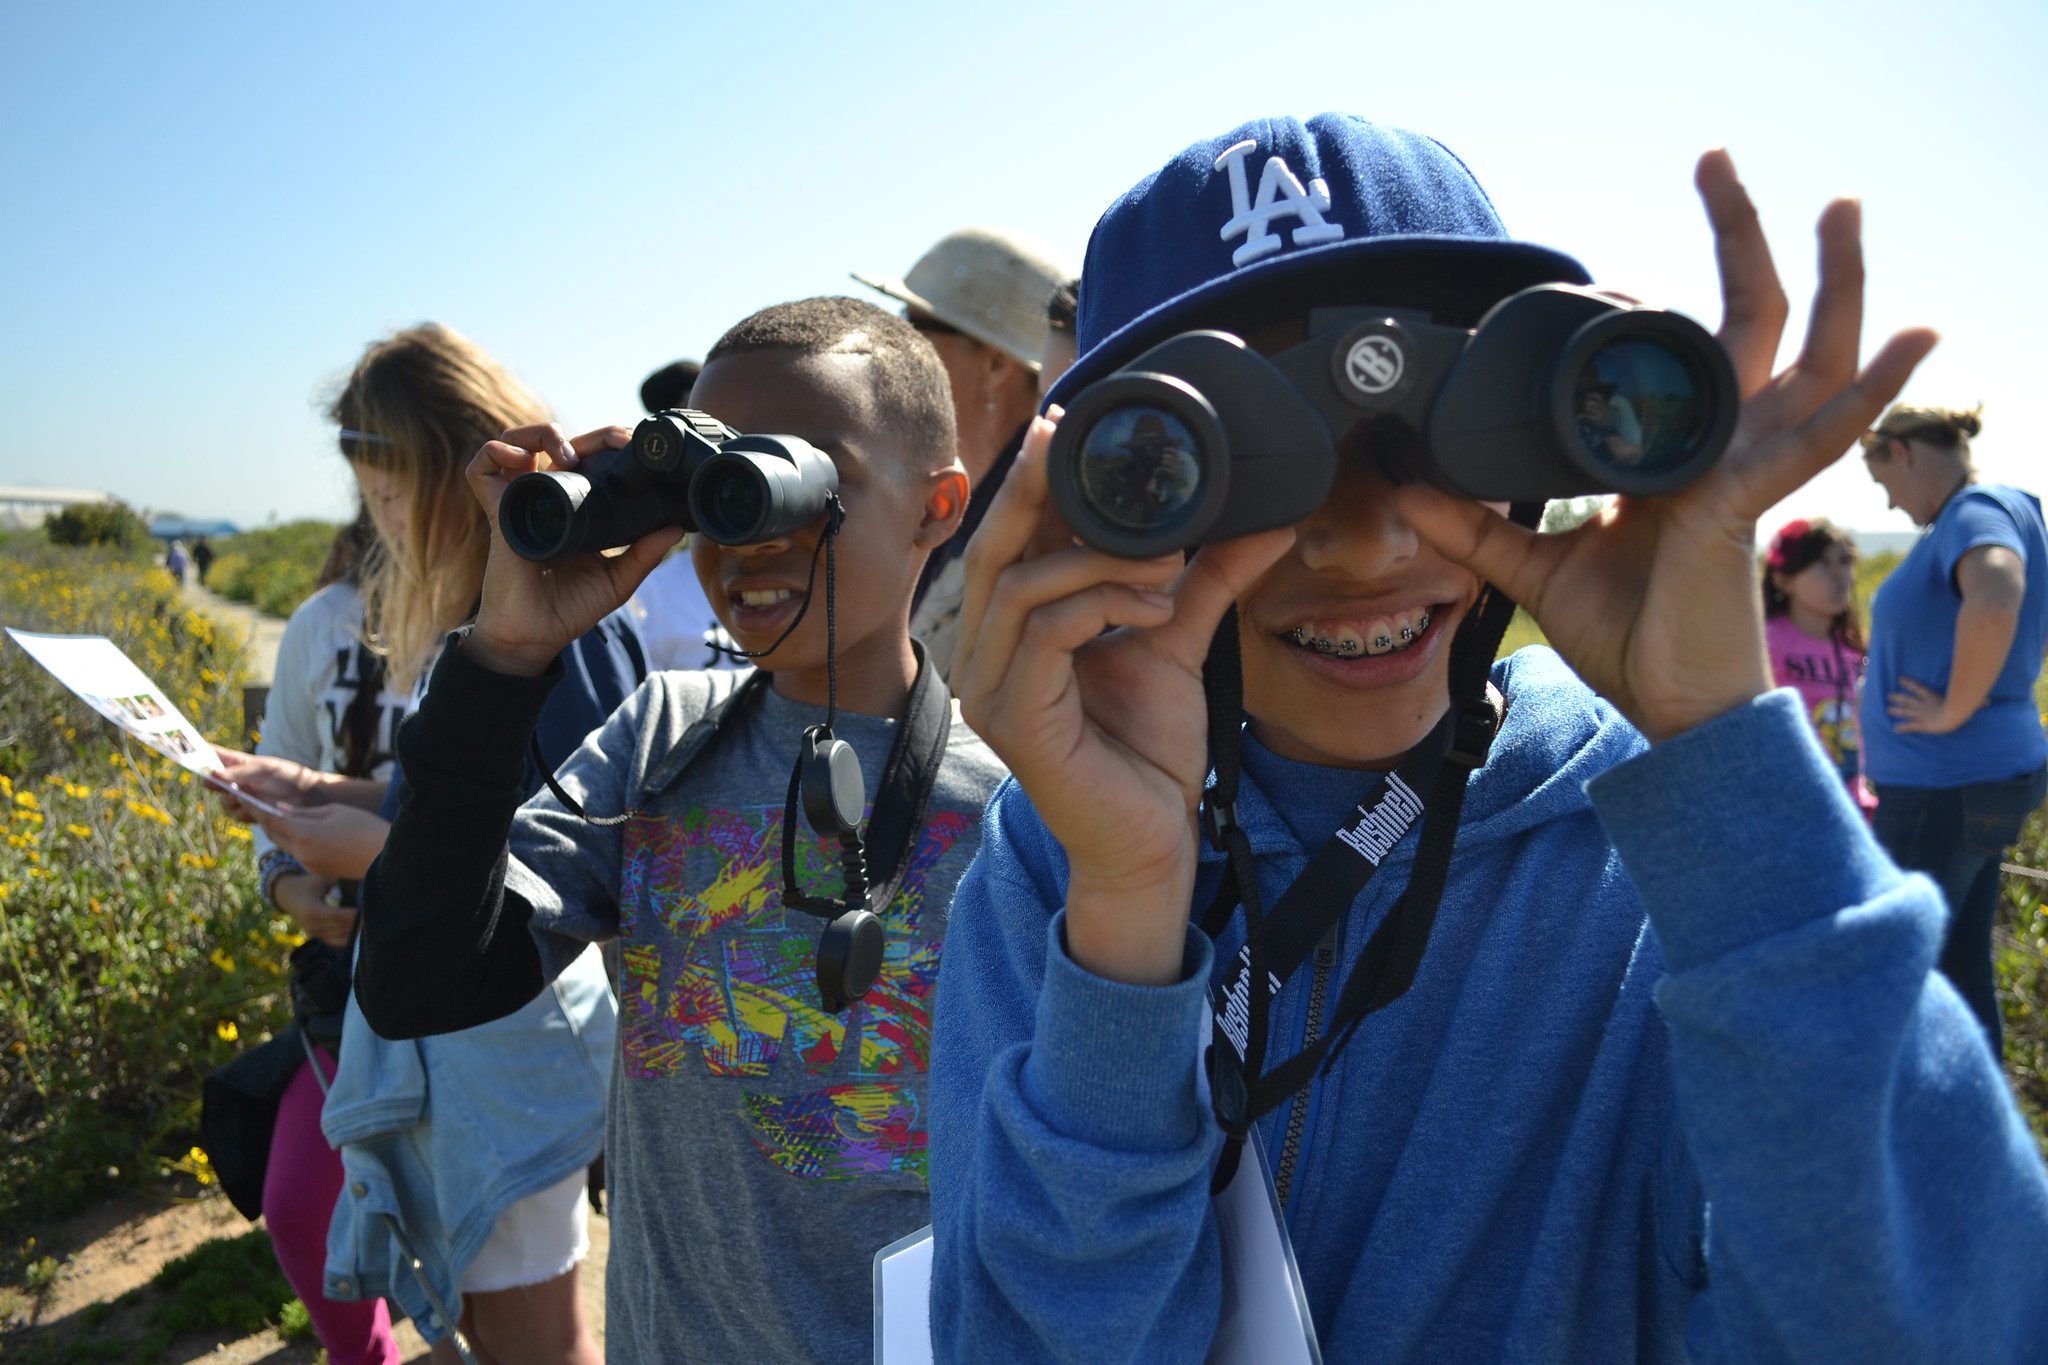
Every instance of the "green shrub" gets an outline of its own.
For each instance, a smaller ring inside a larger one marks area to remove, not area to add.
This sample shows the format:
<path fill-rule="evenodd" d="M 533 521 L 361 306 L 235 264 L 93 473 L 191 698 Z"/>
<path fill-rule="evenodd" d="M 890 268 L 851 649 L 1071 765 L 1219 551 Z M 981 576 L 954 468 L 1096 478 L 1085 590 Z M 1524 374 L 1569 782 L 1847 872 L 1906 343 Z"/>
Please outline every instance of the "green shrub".
<path fill-rule="evenodd" d="M 106 547 L 132 557 L 141 557 L 151 545 L 146 522 L 126 504 L 116 499 L 100 503 L 78 504 L 65 508 L 44 522 L 44 532 L 50 544 L 70 547 Z"/>
<path fill-rule="evenodd" d="M 335 523 L 304 520 L 227 537 L 216 543 L 217 556 L 208 575 L 208 587 L 231 599 L 246 602 L 273 616 L 286 617 L 313 592 L 338 528 Z"/>
<path fill-rule="evenodd" d="M 226 820 L 188 773 L 140 747 L 133 747 L 11 643 L 0 642 L 0 1237 L 69 1210 L 106 1184 L 156 1174 L 167 1154 L 187 1151 L 195 1134 L 200 1078 L 287 1018 L 281 967 L 290 925 L 256 898 L 248 830 Z M 106 634 L 207 734 L 238 734 L 242 641 L 183 607 L 169 573 L 99 552 L 46 547 L 0 550 L 0 622 L 28 629 Z"/>

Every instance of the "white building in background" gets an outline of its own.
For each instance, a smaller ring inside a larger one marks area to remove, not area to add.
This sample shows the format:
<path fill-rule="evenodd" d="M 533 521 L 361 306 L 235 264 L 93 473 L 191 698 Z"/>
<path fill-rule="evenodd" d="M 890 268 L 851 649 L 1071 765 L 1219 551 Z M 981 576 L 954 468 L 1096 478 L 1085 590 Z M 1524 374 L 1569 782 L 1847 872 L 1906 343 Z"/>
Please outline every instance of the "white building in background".
<path fill-rule="evenodd" d="M 72 505 L 105 503 L 113 500 L 112 494 L 104 491 L 50 488 L 29 486 L 0 485 L 0 530 L 22 529 L 39 525 L 52 515 Z"/>

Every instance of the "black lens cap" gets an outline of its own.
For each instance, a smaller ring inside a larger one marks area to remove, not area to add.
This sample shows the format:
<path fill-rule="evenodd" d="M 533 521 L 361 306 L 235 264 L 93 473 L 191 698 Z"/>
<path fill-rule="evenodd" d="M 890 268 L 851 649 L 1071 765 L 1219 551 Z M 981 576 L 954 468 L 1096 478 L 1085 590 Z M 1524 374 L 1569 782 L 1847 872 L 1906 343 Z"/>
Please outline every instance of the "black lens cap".
<path fill-rule="evenodd" d="M 859 760 L 851 746 L 834 738 L 826 726 L 814 726 L 805 732 L 800 788 L 806 820 L 821 838 L 835 839 L 858 832 L 865 805 L 865 784 Z"/>
<path fill-rule="evenodd" d="M 815 970 L 822 1004 L 828 1012 L 841 1013 L 867 993 L 878 975 L 884 952 L 885 938 L 882 922 L 872 911 L 862 909 L 846 912 L 828 923 L 818 943 Z"/>

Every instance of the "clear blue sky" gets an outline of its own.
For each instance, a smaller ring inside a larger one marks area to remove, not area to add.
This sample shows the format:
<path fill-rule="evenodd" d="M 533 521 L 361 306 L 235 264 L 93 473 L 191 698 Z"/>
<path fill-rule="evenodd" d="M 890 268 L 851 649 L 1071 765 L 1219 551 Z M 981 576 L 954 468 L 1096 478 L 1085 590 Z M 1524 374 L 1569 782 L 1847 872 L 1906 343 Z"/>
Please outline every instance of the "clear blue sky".
<path fill-rule="evenodd" d="M 1759 200 L 1795 297 L 1811 290 L 1813 218 L 1830 193 L 1864 195 L 1871 282 L 1866 347 L 1891 327 L 1927 321 L 1947 338 L 1907 394 L 1922 402 L 1988 405 L 1979 463 L 1990 477 L 2048 484 L 2035 442 L 2048 420 L 2039 367 L 2048 284 L 2042 261 L 2048 7 L 2035 0 L 1809 3 L 1265 4 L 824 5 L 367 3 L 344 5 L 81 3 L 0 7 L 0 481 L 108 488 L 140 506 L 243 522 L 347 511 L 347 479 L 314 400 L 380 332 L 431 317 L 470 333 L 530 382 L 573 429 L 636 417 L 638 380 L 762 304 L 819 292 L 858 292 L 848 268 L 901 272 L 944 231 L 975 222 L 1029 230 L 1078 256 L 1101 207 L 1184 145 L 1250 117 L 1341 108 L 1436 134 L 1471 164 L 1517 234 L 1573 251 L 1608 285 L 1718 319 L 1711 251 L 1688 178 L 1698 150 L 1728 144 Z M 1859 529 L 1906 529 L 1850 459 L 1779 513 L 1828 513 Z"/>

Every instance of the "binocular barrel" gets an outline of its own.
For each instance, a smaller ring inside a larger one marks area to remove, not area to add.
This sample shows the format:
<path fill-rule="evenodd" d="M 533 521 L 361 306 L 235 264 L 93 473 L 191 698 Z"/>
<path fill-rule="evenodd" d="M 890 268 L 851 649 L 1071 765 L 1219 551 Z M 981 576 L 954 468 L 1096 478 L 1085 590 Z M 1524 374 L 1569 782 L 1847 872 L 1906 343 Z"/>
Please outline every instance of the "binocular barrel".
<path fill-rule="evenodd" d="M 1390 478 L 1426 482 L 1478 500 L 1518 502 L 1605 492 L 1647 497 L 1672 493 L 1699 479 L 1719 458 L 1732 434 L 1741 396 L 1720 343 L 1695 322 L 1676 313 L 1627 305 L 1577 286 L 1543 285 L 1511 295 L 1470 330 L 1441 325 L 1424 314 L 1369 307 L 1316 310 L 1308 339 L 1269 358 L 1224 332 L 1193 331 L 1169 339 L 1074 396 L 1052 443 L 1048 469 L 1052 499 L 1077 536 L 1106 552 L 1139 559 L 1298 522 L 1322 505 L 1335 481 L 1340 451 L 1363 426 L 1366 448 Z"/>
<path fill-rule="evenodd" d="M 742 436 L 702 413 L 679 410 L 657 414 L 639 423 L 627 448 L 594 453 L 575 471 L 533 471 L 514 479 L 501 499 L 498 525 L 508 545 L 524 559 L 544 562 L 618 548 L 664 526 L 677 526 L 725 545 L 757 544 L 799 531 L 820 518 L 839 483 L 830 459 L 804 440 L 790 436 Z"/>
<path fill-rule="evenodd" d="M 760 543 L 797 532 L 822 516 L 838 485 L 836 468 L 820 451 L 793 438 L 744 436 L 729 442 L 699 468 L 690 488 L 690 507 L 697 529 L 711 540 L 728 546 Z"/>

